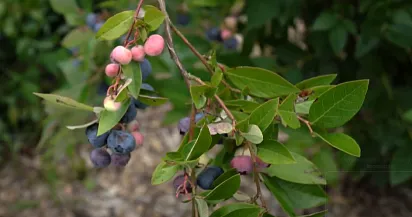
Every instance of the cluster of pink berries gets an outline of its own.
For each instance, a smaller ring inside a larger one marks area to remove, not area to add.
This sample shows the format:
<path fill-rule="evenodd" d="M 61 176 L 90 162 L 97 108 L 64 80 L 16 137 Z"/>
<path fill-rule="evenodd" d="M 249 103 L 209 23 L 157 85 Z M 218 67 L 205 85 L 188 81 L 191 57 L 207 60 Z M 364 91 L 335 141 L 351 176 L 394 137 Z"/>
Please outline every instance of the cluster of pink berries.
<path fill-rule="evenodd" d="M 116 77 L 120 70 L 120 65 L 125 65 L 129 64 L 133 60 L 139 62 L 143 62 L 145 55 L 152 56 L 156 56 L 160 55 L 163 51 L 165 43 L 163 37 L 157 34 L 153 34 L 145 42 L 143 46 L 139 45 L 134 46 L 131 50 L 123 46 L 119 46 L 115 47 L 111 53 L 110 58 L 112 63 L 108 64 L 105 69 L 105 72 L 108 77 Z"/>

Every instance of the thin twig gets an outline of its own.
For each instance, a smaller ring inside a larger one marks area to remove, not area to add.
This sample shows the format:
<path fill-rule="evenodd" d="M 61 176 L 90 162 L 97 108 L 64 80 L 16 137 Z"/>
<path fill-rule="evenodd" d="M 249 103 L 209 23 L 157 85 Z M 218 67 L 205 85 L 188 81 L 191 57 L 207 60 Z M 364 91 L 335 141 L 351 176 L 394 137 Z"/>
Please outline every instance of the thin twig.
<path fill-rule="evenodd" d="M 135 11 L 134 19 L 132 24 L 130 28 L 129 29 L 123 44 L 124 44 L 125 48 L 128 44 L 128 41 L 131 34 L 133 30 L 133 28 L 135 24 L 138 17 L 139 12 L 143 4 L 144 0 L 140 0 L 137 7 Z"/>
<path fill-rule="evenodd" d="M 299 116 L 296 117 L 307 126 L 312 136 L 313 134 L 314 136 L 314 132 L 309 121 Z"/>
<path fill-rule="evenodd" d="M 261 190 L 259 175 L 259 173 L 256 167 L 256 156 L 251 147 L 250 143 L 246 143 L 247 146 L 250 152 L 251 157 L 253 164 L 253 171 L 254 181 L 256 185 L 256 194 L 253 200 L 255 201 L 258 199 L 260 199 L 263 208 L 266 209 L 267 209 L 266 203 L 263 197 Z"/>

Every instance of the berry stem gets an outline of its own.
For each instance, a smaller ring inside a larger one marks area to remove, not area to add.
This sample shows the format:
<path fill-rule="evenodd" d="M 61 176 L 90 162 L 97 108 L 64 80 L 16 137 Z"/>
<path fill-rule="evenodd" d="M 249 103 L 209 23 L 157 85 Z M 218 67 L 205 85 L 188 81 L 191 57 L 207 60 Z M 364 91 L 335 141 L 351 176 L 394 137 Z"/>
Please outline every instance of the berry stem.
<path fill-rule="evenodd" d="M 133 22 L 131 26 L 128 31 L 127 35 L 124 41 L 124 46 L 127 47 L 129 38 L 132 32 L 138 16 L 140 10 L 143 4 L 144 0 L 139 0 L 138 6 L 137 7 L 135 11 L 135 14 Z"/>
<path fill-rule="evenodd" d="M 255 201 L 258 199 L 260 199 L 261 203 L 263 208 L 267 210 L 266 202 L 265 201 L 262 194 L 261 189 L 260 182 L 259 173 L 256 167 L 256 155 L 252 148 L 251 144 L 248 141 L 245 146 L 249 149 L 251 158 L 253 163 L 253 173 L 254 181 L 256 185 L 256 194 L 253 199 Z"/>
<path fill-rule="evenodd" d="M 296 117 L 307 126 L 312 136 L 314 136 L 314 132 L 311 126 L 311 123 L 307 120 L 299 116 Z"/>

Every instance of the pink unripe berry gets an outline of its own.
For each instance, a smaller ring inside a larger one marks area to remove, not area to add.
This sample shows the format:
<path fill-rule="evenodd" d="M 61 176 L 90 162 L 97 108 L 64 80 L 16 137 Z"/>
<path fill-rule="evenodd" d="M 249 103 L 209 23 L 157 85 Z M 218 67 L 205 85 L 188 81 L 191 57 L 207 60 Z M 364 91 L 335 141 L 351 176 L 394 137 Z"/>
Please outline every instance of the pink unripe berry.
<path fill-rule="evenodd" d="M 266 168 L 270 166 L 270 164 L 266 163 L 263 161 L 258 157 L 256 157 L 255 161 L 256 159 L 256 166 L 259 168 Z"/>
<path fill-rule="evenodd" d="M 232 32 L 230 30 L 226 29 L 222 29 L 221 32 L 221 37 L 224 41 L 225 40 L 231 37 L 232 36 Z"/>
<path fill-rule="evenodd" d="M 114 77 L 118 74 L 120 66 L 118 64 L 110 63 L 112 64 L 108 64 L 105 69 L 105 72 L 108 77 Z"/>
<path fill-rule="evenodd" d="M 127 127 L 128 131 L 130 132 L 139 131 L 140 127 L 140 126 L 137 120 L 134 120 L 128 124 Z"/>
<path fill-rule="evenodd" d="M 144 47 L 141 45 L 137 45 L 139 46 L 134 46 L 131 50 L 132 55 L 132 59 L 135 61 L 142 62 L 144 60 L 145 54 Z"/>
<path fill-rule="evenodd" d="M 252 160 L 250 156 L 236 156 L 238 157 L 234 157 L 231 161 L 231 167 L 236 169 L 241 175 L 245 175 L 250 173 L 253 169 L 253 164 Z"/>
<path fill-rule="evenodd" d="M 152 56 L 157 56 L 161 54 L 164 48 L 165 43 L 163 38 L 162 36 L 158 34 L 153 34 L 155 35 L 151 35 L 146 41 L 144 45 L 144 51 L 147 55 Z"/>
<path fill-rule="evenodd" d="M 134 138 L 136 142 L 136 146 L 139 147 L 143 145 L 144 140 L 144 136 L 139 132 L 135 132 L 137 131 L 131 133 Z"/>
<path fill-rule="evenodd" d="M 126 48 L 122 46 L 118 46 L 113 49 L 113 50 L 110 57 L 113 61 L 123 65 L 126 65 L 130 63 L 132 59 L 132 55 L 131 51 Z"/>
<path fill-rule="evenodd" d="M 106 97 L 104 100 L 104 108 L 109 111 L 117 111 L 121 106 L 121 102 L 116 102 L 110 97 Z"/>

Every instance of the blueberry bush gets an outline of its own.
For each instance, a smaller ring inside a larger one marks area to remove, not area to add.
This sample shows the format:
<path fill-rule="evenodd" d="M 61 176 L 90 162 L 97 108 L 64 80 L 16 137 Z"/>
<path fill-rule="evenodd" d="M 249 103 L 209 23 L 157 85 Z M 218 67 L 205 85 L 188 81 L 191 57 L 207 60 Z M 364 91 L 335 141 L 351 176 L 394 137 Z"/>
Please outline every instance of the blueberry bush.
<path fill-rule="evenodd" d="M 242 52 L 243 58 L 256 49 L 269 49 L 264 42 L 277 44 L 282 41 L 261 39 L 260 30 L 256 29 L 270 21 L 272 31 L 281 31 L 290 18 L 298 13 L 296 5 L 299 1 L 274 1 L 282 17 L 272 21 L 272 13 L 268 13 L 268 8 L 260 8 L 273 1 L 258 4 L 246 0 L 246 21 L 238 1 L 190 1 L 196 9 L 213 15 L 215 6 L 225 9 L 234 8 L 233 14 L 226 17 L 220 26 L 209 25 L 205 27 L 206 34 L 188 37 L 184 30 L 192 21 L 189 10 L 173 1 L 167 5 L 164 0 L 148 1 L 139 0 L 131 10 L 126 10 L 122 3 L 111 1 L 103 2 L 99 5 L 111 11 L 87 12 L 73 0 L 65 0 L 63 4 L 56 0 L 49 0 L 55 12 L 63 14 L 67 22 L 74 27 L 63 39 L 62 45 L 71 51 L 74 57 L 61 68 L 68 74 L 70 87 L 63 91 L 52 93 L 33 93 L 50 104 L 55 104 L 65 108 L 61 116 L 81 112 L 79 125 L 67 125 L 68 129 L 72 130 L 87 138 L 93 149 L 90 154 L 90 160 L 96 168 L 111 166 L 126 167 L 132 153 L 145 142 L 136 119 L 138 110 L 171 102 L 174 108 L 166 119 L 166 123 L 179 120 L 178 129 L 182 137 L 181 145 L 174 151 L 166 153 L 152 175 L 152 184 L 156 186 L 172 180 L 177 196 L 187 203 L 192 203 L 193 216 L 249 216 L 271 216 L 261 191 L 265 185 L 289 216 L 297 216 L 295 210 L 323 206 L 328 200 L 323 188 L 331 178 L 321 172 L 328 170 L 330 155 L 328 151 L 319 153 L 327 155 L 312 159 L 318 163 L 311 162 L 299 147 L 282 144 L 278 137 L 280 129 L 289 133 L 289 142 L 302 137 L 317 141 L 326 150 L 340 151 L 344 156 L 361 157 L 361 149 L 357 142 L 347 134 L 337 130 L 354 118 L 363 105 L 369 86 L 369 79 L 354 79 L 336 84 L 332 84 L 338 75 L 328 74 L 313 76 L 294 83 L 264 65 L 269 63 L 262 53 L 252 64 L 236 55 Z M 301 58 L 305 53 L 291 57 L 281 53 L 307 46 L 299 39 L 295 45 L 283 42 L 290 47 L 276 47 L 277 55 L 282 56 L 277 67 L 296 64 L 295 71 L 304 68 Z M 333 51 L 340 59 L 345 45 L 340 37 L 350 33 L 342 23 L 336 33 L 330 33 L 332 45 L 324 49 Z M 252 176 L 256 187 L 256 195 L 240 196 L 241 176 Z M 320 31 L 331 28 L 334 15 L 322 15 L 314 23 L 314 28 Z M 153 75 L 154 70 L 159 71 L 163 70 L 172 76 L 162 80 Z M 209 158 L 207 153 L 217 145 L 223 147 L 215 158 Z M 238 202 L 222 206 L 216 210 L 214 206 L 234 197 Z M 324 216 L 326 211 L 322 211 L 307 216 Z M 260 13 L 259 20 L 255 19 L 252 13 Z M 180 52 L 183 46 L 192 53 Z M 243 40 L 239 31 L 247 32 Z M 256 48 L 252 45 L 255 41 L 260 43 Z M 98 90 L 90 89 L 95 86 L 98 82 Z M 63 135 L 68 130 L 60 130 Z M 280 10 L 284 6 L 289 10 Z M 103 70 L 106 76 L 102 79 Z"/>

